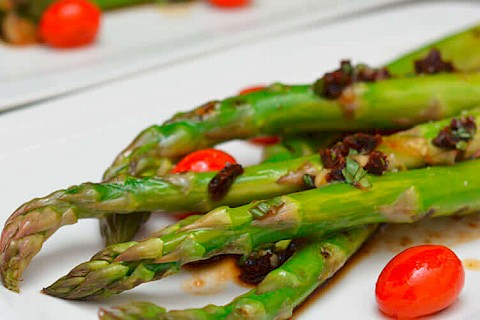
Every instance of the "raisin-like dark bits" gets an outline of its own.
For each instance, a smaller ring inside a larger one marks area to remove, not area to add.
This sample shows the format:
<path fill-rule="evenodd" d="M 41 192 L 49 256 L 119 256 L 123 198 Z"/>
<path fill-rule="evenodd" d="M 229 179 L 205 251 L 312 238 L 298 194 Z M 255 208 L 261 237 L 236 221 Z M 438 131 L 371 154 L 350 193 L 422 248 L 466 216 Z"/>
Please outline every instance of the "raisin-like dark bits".
<path fill-rule="evenodd" d="M 368 173 L 378 175 L 382 175 L 387 170 L 388 166 L 388 162 L 387 157 L 384 153 L 377 151 L 372 151 L 369 156 L 369 159 L 367 163 L 364 168 Z"/>
<path fill-rule="evenodd" d="M 442 129 L 438 134 L 432 141 L 432 144 L 440 148 L 448 150 L 453 150 L 458 148 L 460 142 L 467 142 L 471 140 L 475 134 L 477 128 L 475 120 L 471 115 L 467 117 L 457 118 L 452 119 L 450 125 Z"/>
<path fill-rule="evenodd" d="M 279 267 L 293 255 L 297 247 L 294 241 L 292 241 L 285 250 L 259 250 L 252 253 L 244 259 L 238 259 L 237 265 L 241 271 L 240 279 L 245 282 L 251 284 L 257 284 L 262 281 L 269 272 Z"/>
<path fill-rule="evenodd" d="M 244 172 L 243 167 L 239 164 L 233 164 L 227 163 L 227 165 L 215 175 L 209 183 L 208 188 L 208 192 L 211 199 L 215 201 L 221 200 L 228 192 L 235 179 Z"/>
<path fill-rule="evenodd" d="M 417 60 L 414 62 L 415 70 L 416 74 L 434 74 L 444 72 L 454 72 L 455 68 L 452 62 L 442 60 L 440 51 L 436 49 L 432 49 L 424 59 Z"/>
<path fill-rule="evenodd" d="M 313 86 L 314 93 L 328 99 L 335 99 L 341 96 L 342 93 L 345 88 L 356 82 L 373 82 L 385 79 L 390 78 L 390 74 L 386 68 L 378 69 L 371 68 L 365 65 L 359 65 L 354 67 L 349 60 L 342 60 L 340 64 L 340 68 L 331 72 L 327 72 L 321 79 L 317 80 Z"/>
<path fill-rule="evenodd" d="M 373 135 L 362 133 L 358 133 L 345 137 L 343 140 L 344 143 L 348 148 L 353 149 L 361 153 L 370 152 L 374 150 L 381 142 L 382 138 L 380 135 Z"/>

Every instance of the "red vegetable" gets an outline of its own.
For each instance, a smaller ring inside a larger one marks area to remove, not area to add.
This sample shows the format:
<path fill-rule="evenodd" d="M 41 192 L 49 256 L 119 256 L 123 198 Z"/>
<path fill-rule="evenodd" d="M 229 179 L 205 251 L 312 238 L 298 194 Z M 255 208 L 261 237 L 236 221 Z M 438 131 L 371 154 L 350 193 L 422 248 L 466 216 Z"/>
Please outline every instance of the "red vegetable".
<path fill-rule="evenodd" d="M 45 11 L 42 16 L 39 25 L 40 36 L 44 42 L 51 46 L 59 48 L 68 48 L 80 46 L 92 43 L 95 39 L 99 30 L 101 13 L 97 6 L 86 0 L 60 0 L 50 5 Z"/>
<path fill-rule="evenodd" d="M 439 245 L 422 245 L 407 249 L 396 256 L 388 263 L 381 273 L 376 284 L 376 299 L 380 310 L 389 316 L 401 318 L 413 318 L 435 313 L 447 307 L 456 300 L 464 284 L 464 270 L 460 260 L 449 248 Z"/>
<path fill-rule="evenodd" d="M 219 150 L 213 149 L 205 149 L 196 151 L 189 154 L 179 161 L 172 171 L 172 173 L 177 173 L 190 171 L 197 172 L 217 171 L 223 169 L 227 163 L 236 164 L 236 160 L 232 156 L 225 152 Z"/>
<path fill-rule="evenodd" d="M 241 90 L 240 89 L 239 95 L 243 95 L 258 91 L 260 91 L 266 88 L 265 86 L 260 85 L 258 86 L 254 86 L 245 88 Z"/>
<path fill-rule="evenodd" d="M 261 136 L 259 137 L 253 138 L 249 140 L 249 142 L 257 145 L 264 146 L 272 145 L 276 144 L 280 142 L 280 137 L 276 136 Z"/>
<path fill-rule="evenodd" d="M 222 7 L 236 7 L 248 5 L 250 2 L 250 0 L 209 0 L 210 3 L 215 6 Z"/>
<path fill-rule="evenodd" d="M 227 163 L 236 164 L 236 160 L 229 154 L 219 150 L 213 149 L 205 149 L 197 151 L 191 153 L 186 156 L 176 165 L 172 171 L 172 173 L 177 173 L 190 171 L 197 172 L 218 171 L 224 168 Z M 181 220 L 189 216 L 197 213 L 193 212 L 191 213 L 184 213 L 175 215 L 175 219 Z"/>

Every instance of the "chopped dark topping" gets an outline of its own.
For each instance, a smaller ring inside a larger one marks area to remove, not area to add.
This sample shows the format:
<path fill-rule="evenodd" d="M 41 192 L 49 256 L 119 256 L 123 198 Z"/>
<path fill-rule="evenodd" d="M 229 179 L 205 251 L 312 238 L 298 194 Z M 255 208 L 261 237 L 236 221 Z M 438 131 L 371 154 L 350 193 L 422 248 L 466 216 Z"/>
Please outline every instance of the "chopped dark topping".
<path fill-rule="evenodd" d="M 365 65 L 358 65 L 356 69 L 356 82 L 373 82 L 390 78 L 392 77 L 386 68 L 377 69 L 371 68 Z"/>
<path fill-rule="evenodd" d="M 340 64 L 340 68 L 332 72 L 327 72 L 321 79 L 317 80 L 313 86 L 313 90 L 318 95 L 330 99 L 334 99 L 338 98 L 346 87 L 356 82 L 376 82 L 374 81 L 390 78 L 388 70 L 384 68 L 380 69 L 374 69 L 364 65 L 353 66 L 349 60 L 342 60 Z"/>
<path fill-rule="evenodd" d="M 342 172 L 345 167 L 345 158 L 346 154 L 343 153 L 343 148 L 344 144 L 340 142 L 336 144 L 333 148 L 329 149 L 320 150 L 320 154 L 323 166 L 327 169 L 331 169 L 327 177 L 327 181 L 344 181 L 345 179 Z M 338 146 L 342 146 L 342 148 L 338 148 Z"/>
<path fill-rule="evenodd" d="M 454 72 L 455 68 L 452 62 L 442 60 L 440 51 L 436 49 L 432 49 L 424 59 L 414 61 L 415 70 L 416 74 L 434 74 L 444 72 Z"/>
<path fill-rule="evenodd" d="M 452 119 L 450 125 L 442 129 L 438 134 L 432 141 L 432 144 L 440 148 L 448 150 L 455 150 L 453 149 L 464 150 L 466 147 L 468 142 L 472 139 L 476 132 L 477 128 L 474 117 L 468 116 L 469 117 L 456 118 Z"/>
<path fill-rule="evenodd" d="M 228 192 L 235 179 L 240 175 L 243 174 L 244 170 L 242 166 L 238 164 L 231 164 L 227 163 L 227 165 L 215 175 L 209 183 L 208 188 L 208 192 L 211 199 L 217 201 L 222 199 Z"/>
<path fill-rule="evenodd" d="M 368 173 L 376 175 L 382 175 L 387 170 L 388 166 L 388 162 L 387 157 L 384 153 L 377 151 L 372 151 L 370 154 L 369 159 L 367 163 L 364 168 Z"/>
<path fill-rule="evenodd" d="M 379 135 L 373 135 L 362 133 L 358 133 L 345 137 L 342 142 L 350 149 L 356 150 L 360 153 L 367 153 L 372 151 L 381 143 L 382 137 Z"/>
<path fill-rule="evenodd" d="M 346 155 L 345 153 L 336 151 L 335 146 L 329 149 L 324 149 L 320 150 L 320 155 L 324 168 L 328 169 L 332 169 L 340 164 L 344 164 L 344 158 L 348 153 Z M 340 143 L 342 146 L 344 146 L 344 144 Z"/>
<path fill-rule="evenodd" d="M 330 170 L 327 176 L 327 181 L 344 181 L 360 188 L 366 188 L 370 187 L 370 183 L 366 174 L 368 173 L 380 175 L 384 173 L 388 167 L 388 163 L 386 155 L 374 149 L 380 144 L 382 139 L 380 135 L 371 135 L 362 133 L 358 133 L 346 137 L 340 142 L 336 143 L 333 147 L 326 149 L 320 151 L 320 155 L 324 168 Z M 359 158 L 368 156 L 368 160 L 364 167 L 357 162 Z"/>
<path fill-rule="evenodd" d="M 252 253 L 245 258 L 242 258 L 237 261 L 237 265 L 242 271 L 240 278 L 243 281 L 250 284 L 257 284 L 262 281 L 269 272 L 279 267 L 293 255 L 297 247 L 294 241 L 291 241 L 289 245 L 285 248 L 277 249 L 279 248 L 272 248 L 264 250 L 258 250 Z"/>

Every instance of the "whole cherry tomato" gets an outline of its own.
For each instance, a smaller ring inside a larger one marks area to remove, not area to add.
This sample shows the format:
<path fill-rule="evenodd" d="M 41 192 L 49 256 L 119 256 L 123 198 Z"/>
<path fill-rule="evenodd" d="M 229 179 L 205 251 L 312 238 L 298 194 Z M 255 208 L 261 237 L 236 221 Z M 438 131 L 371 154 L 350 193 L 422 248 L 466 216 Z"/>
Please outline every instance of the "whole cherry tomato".
<path fill-rule="evenodd" d="M 227 163 L 235 164 L 236 160 L 232 156 L 227 153 L 220 150 L 214 149 L 205 149 L 196 151 L 189 154 L 179 161 L 172 171 L 172 173 L 186 172 L 189 171 L 198 172 L 217 171 L 223 169 Z"/>
<path fill-rule="evenodd" d="M 40 19 L 39 28 L 40 37 L 46 43 L 51 46 L 59 48 L 67 48 L 76 47 L 92 43 L 95 39 L 99 30 L 101 13 L 97 6 L 86 0 L 60 0 L 51 4 L 45 11 Z"/>
<path fill-rule="evenodd" d="M 386 266 L 381 273 L 376 284 L 376 299 L 380 310 L 389 316 L 401 318 L 413 318 L 435 313 L 447 307 L 456 300 L 464 284 L 464 270 L 461 262 L 455 254 L 449 248 L 439 245 L 422 245 L 407 249 L 395 256 Z"/>
<path fill-rule="evenodd" d="M 248 5 L 250 2 L 250 0 L 209 0 L 209 2 L 213 5 L 221 7 L 236 7 Z"/>
<path fill-rule="evenodd" d="M 227 163 L 235 164 L 236 160 L 229 154 L 219 150 L 213 149 L 205 149 L 190 153 L 181 160 L 177 164 L 172 171 L 172 173 L 178 173 L 190 171 L 197 172 L 217 171 L 223 169 Z M 174 219 L 181 220 L 189 216 L 198 213 L 192 212 L 190 213 L 184 213 L 175 215 Z"/>

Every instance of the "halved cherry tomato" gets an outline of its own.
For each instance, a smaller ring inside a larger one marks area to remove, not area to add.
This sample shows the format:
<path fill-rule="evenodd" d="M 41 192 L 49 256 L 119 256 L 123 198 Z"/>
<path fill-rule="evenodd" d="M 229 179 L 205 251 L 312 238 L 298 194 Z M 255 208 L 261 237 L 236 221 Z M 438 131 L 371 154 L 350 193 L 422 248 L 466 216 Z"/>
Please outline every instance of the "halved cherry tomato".
<path fill-rule="evenodd" d="M 245 88 L 241 90 L 240 89 L 239 95 L 243 95 L 254 92 L 262 90 L 266 88 L 266 86 L 258 85 L 260 86 L 254 86 Z"/>
<path fill-rule="evenodd" d="M 187 172 L 187 171 L 200 172 L 216 171 L 220 170 L 225 167 L 227 163 L 235 164 L 236 160 L 232 156 L 227 153 L 220 150 L 214 149 L 204 149 L 202 150 L 196 151 L 189 154 L 179 161 L 172 171 L 172 173 Z"/>
<path fill-rule="evenodd" d="M 213 5 L 221 7 L 236 7 L 248 5 L 250 2 L 250 0 L 209 0 L 209 2 Z"/>
<path fill-rule="evenodd" d="M 464 270 L 461 262 L 455 254 L 449 248 L 439 245 L 422 245 L 407 249 L 396 256 L 388 263 L 381 273 L 376 284 L 376 299 L 380 310 L 389 316 L 401 318 L 413 318 L 435 313 L 447 307 L 456 300 L 464 284 Z"/>
<path fill-rule="evenodd" d="M 95 39 L 99 30 L 101 13 L 96 5 L 86 0 L 60 0 L 53 3 L 46 9 L 41 18 L 39 25 L 39 31 L 41 39 L 46 43 L 51 46 L 59 48 L 67 48 L 76 47 L 92 43 Z"/>

